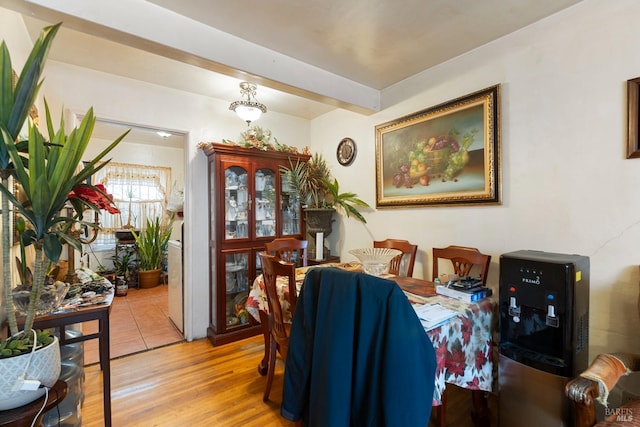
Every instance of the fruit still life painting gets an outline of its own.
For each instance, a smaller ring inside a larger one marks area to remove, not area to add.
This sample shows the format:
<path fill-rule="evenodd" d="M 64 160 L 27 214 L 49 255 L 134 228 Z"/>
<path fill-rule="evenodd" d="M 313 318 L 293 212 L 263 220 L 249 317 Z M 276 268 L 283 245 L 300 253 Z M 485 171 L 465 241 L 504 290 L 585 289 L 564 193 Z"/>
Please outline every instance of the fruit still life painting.
<path fill-rule="evenodd" d="M 496 115 L 488 114 L 490 105 L 483 97 L 469 101 L 436 107 L 376 127 L 376 161 L 378 206 L 441 203 L 453 204 L 478 199 L 485 199 L 494 189 L 498 156 L 498 151 L 494 120 Z"/>

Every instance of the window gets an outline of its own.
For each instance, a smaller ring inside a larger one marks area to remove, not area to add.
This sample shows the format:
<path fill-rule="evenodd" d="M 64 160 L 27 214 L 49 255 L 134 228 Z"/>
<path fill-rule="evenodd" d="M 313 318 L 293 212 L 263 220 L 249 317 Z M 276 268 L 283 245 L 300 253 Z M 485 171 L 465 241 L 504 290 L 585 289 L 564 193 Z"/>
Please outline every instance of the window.
<path fill-rule="evenodd" d="M 115 203 L 120 211 L 120 215 L 112 215 L 101 211 L 99 220 L 102 228 L 95 243 L 99 245 L 115 243 L 115 231 L 119 229 L 128 228 L 138 229 L 146 224 L 147 220 L 163 216 L 169 195 L 171 176 L 171 171 L 170 167 L 148 166 L 112 162 L 92 176 L 92 183 L 96 184 L 101 183 L 113 197 Z"/>

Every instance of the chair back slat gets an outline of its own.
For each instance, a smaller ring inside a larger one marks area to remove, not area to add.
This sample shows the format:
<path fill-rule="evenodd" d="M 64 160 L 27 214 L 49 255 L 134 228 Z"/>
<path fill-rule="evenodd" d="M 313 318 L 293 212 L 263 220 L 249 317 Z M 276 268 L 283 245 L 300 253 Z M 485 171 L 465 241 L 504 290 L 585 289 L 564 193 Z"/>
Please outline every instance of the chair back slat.
<path fill-rule="evenodd" d="M 412 277 L 418 246 L 411 244 L 408 240 L 391 239 L 387 239 L 382 241 L 373 241 L 373 248 L 387 248 L 400 250 L 403 253 L 392 259 L 389 266 L 389 273 L 399 276 L 408 277 Z"/>
<path fill-rule="evenodd" d="M 284 261 L 295 263 L 297 267 L 307 266 L 308 259 L 307 258 L 307 254 L 308 240 L 301 240 L 291 237 L 289 238 L 277 238 L 270 242 L 265 243 L 265 249 L 269 254 L 274 255 Z"/>
<path fill-rule="evenodd" d="M 478 266 L 480 271 L 479 277 L 482 283 L 486 284 L 490 264 L 491 256 L 483 254 L 476 248 L 452 245 L 445 248 L 433 248 L 432 277 L 434 281 L 439 275 L 439 261 L 442 259 L 450 260 L 453 266 L 454 272 L 461 278 L 469 276 L 471 271 L 474 266 Z"/>

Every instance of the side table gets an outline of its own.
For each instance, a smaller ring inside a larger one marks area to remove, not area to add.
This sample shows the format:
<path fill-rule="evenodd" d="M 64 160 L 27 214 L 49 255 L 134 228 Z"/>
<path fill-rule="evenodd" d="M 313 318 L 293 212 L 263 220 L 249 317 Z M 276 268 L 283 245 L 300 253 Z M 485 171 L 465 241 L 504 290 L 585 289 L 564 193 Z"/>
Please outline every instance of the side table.
<path fill-rule="evenodd" d="M 26 405 L 13 409 L 4 411 L 0 411 L 0 427 L 28 427 L 32 425 L 37 426 L 41 426 L 42 419 L 45 413 L 56 406 L 66 397 L 68 389 L 65 381 L 58 380 L 46 395 Z M 35 417 L 35 423 L 33 422 Z"/>
<path fill-rule="evenodd" d="M 70 344 L 94 339 L 98 339 L 99 347 L 100 366 L 102 371 L 104 423 L 105 427 L 111 427 L 112 423 L 111 410 L 111 387 L 110 364 L 110 328 L 109 315 L 114 296 L 113 291 L 107 295 L 106 301 L 102 304 L 90 306 L 64 312 L 58 312 L 54 314 L 45 315 L 37 317 L 34 322 L 34 328 L 39 329 L 45 329 L 54 328 L 59 329 L 60 345 Z M 92 321 L 98 320 L 98 332 L 87 335 L 82 335 L 78 337 L 68 338 L 66 336 L 65 330 L 68 325 Z M 24 325 L 24 318 L 18 318 L 18 325 Z"/>

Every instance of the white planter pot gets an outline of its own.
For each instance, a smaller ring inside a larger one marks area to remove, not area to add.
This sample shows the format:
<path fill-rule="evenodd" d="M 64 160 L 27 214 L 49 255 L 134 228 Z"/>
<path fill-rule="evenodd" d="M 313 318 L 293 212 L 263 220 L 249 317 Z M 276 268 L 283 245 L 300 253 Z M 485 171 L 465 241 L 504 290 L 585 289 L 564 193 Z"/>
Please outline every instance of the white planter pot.
<path fill-rule="evenodd" d="M 23 374 L 28 363 L 28 368 L 25 377 L 28 380 L 38 380 L 43 385 L 47 387 L 51 387 L 55 384 L 59 377 L 61 369 L 60 350 L 58 338 L 56 336 L 54 341 L 45 347 L 36 350 L 31 357 L 31 353 L 18 356 L 0 359 L 0 410 L 6 410 L 13 409 L 34 401 L 45 394 L 44 387 L 33 391 L 27 391 L 23 390 L 11 391 L 17 378 Z"/>

